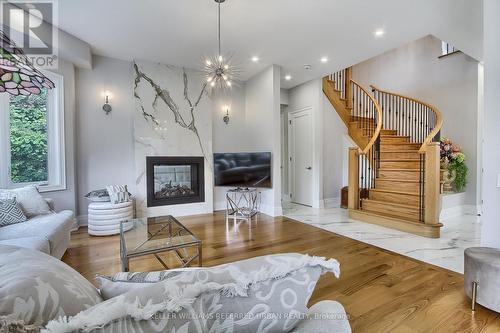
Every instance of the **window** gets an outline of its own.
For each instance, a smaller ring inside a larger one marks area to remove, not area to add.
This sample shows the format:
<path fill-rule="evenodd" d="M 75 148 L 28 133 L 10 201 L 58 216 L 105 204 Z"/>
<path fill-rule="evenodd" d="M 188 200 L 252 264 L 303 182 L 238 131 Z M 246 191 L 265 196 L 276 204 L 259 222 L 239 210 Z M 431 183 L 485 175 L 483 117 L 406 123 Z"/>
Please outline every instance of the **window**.
<path fill-rule="evenodd" d="M 40 191 L 62 190 L 66 188 L 65 175 L 64 130 L 63 77 L 56 74 L 48 72 L 43 73 L 55 83 L 55 89 L 43 89 L 40 95 L 18 96 L 12 96 L 6 93 L 0 94 L 0 188 L 12 188 L 24 186 L 30 184 L 34 184 L 39 186 Z"/>

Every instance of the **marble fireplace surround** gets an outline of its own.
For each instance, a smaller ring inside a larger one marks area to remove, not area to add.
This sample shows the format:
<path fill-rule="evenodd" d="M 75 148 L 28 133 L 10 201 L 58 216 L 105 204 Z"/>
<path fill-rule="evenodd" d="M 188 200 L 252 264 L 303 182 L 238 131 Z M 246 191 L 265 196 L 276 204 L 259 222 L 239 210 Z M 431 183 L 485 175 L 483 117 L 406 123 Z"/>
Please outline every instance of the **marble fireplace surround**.
<path fill-rule="evenodd" d="M 136 189 L 136 206 L 137 216 L 148 216 L 171 215 L 180 216 L 209 213 L 213 213 L 212 122 L 212 102 L 207 93 L 206 81 L 197 71 L 163 64 L 137 61 L 133 63 L 135 111 L 134 116 L 134 142 Z M 190 157 L 197 156 L 202 157 L 204 162 L 204 171 L 203 180 L 204 196 L 203 201 L 190 203 L 148 207 L 147 198 L 147 183 L 146 160 L 148 156 Z"/>

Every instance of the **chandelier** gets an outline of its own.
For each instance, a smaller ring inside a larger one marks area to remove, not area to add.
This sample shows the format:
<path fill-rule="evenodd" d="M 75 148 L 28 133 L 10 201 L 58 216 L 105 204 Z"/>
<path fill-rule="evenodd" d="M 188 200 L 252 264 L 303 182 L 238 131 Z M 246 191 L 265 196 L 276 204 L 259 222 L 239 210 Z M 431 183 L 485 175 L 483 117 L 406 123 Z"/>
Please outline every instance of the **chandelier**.
<path fill-rule="evenodd" d="M 204 71 L 208 85 L 212 88 L 230 89 L 235 84 L 240 71 L 237 67 L 231 64 L 231 56 L 224 57 L 221 52 L 221 3 L 225 2 L 225 0 L 214 0 L 218 5 L 218 53 L 216 56 L 208 57 L 205 61 Z"/>
<path fill-rule="evenodd" d="M 54 83 L 33 66 L 22 50 L 15 45 L 7 36 L 4 32 L 0 30 L 0 93 L 6 92 L 13 96 L 22 95 L 40 94 L 41 90 L 45 88 L 50 89 L 54 88 Z"/>

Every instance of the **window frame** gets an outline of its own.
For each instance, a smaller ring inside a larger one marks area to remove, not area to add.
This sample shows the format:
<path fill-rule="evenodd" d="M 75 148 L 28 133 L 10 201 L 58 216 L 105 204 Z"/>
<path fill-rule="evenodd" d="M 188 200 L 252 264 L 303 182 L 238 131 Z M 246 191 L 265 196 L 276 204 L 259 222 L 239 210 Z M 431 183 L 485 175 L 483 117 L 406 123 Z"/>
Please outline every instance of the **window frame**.
<path fill-rule="evenodd" d="M 10 112 L 9 99 L 10 95 L 6 93 L 0 94 L 0 151 L 4 151 L 8 153 L 0 155 L 0 188 L 17 188 L 35 184 L 40 192 L 62 191 L 67 189 L 66 178 L 65 137 L 64 114 L 65 116 L 64 101 L 64 79 L 62 75 L 47 71 L 42 71 L 44 75 L 51 79 L 54 83 L 56 87 L 49 91 L 47 103 L 47 140 L 48 180 L 45 182 L 35 182 L 13 183 L 10 177 L 11 169 L 10 138 Z"/>

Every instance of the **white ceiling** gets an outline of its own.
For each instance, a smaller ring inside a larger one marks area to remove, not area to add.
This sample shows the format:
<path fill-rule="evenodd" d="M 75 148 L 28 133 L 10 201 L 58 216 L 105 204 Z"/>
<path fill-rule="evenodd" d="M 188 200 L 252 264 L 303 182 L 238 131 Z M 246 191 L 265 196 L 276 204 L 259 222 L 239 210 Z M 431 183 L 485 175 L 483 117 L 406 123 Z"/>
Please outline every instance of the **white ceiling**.
<path fill-rule="evenodd" d="M 289 74 L 294 78 L 288 82 L 282 79 L 282 88 L 289 88 L 364 60 L 405 43 L 430 34 L 451 42 L 480 61 L 482 57 L 482 1 L 459 0 L 246 0 L 227 0 L 222 6 L 222 51 L 232 52 L 245 71 L 243 80 L 247 79 L 269 65 L 274 64 L 282 66 L 282 76 Z M 59 27 L 90 44 L 94 54 L 126 60 L 141 59 L 199 69 L 204 56 L 216 53 L 217 33 L 217 6 L 213 0 L 59 0 Z M 387 33 L 381 38 L 375 38 L 373 32 L 382 27 Z M 259 64 L 252 63 L 250 59 L 255 55 L 260 58 Z M 331 60 L 323 65 L 319 60 L 324 55 Z M 305 70 L 303 64 L 311 64 L 313 69 Z"/>

